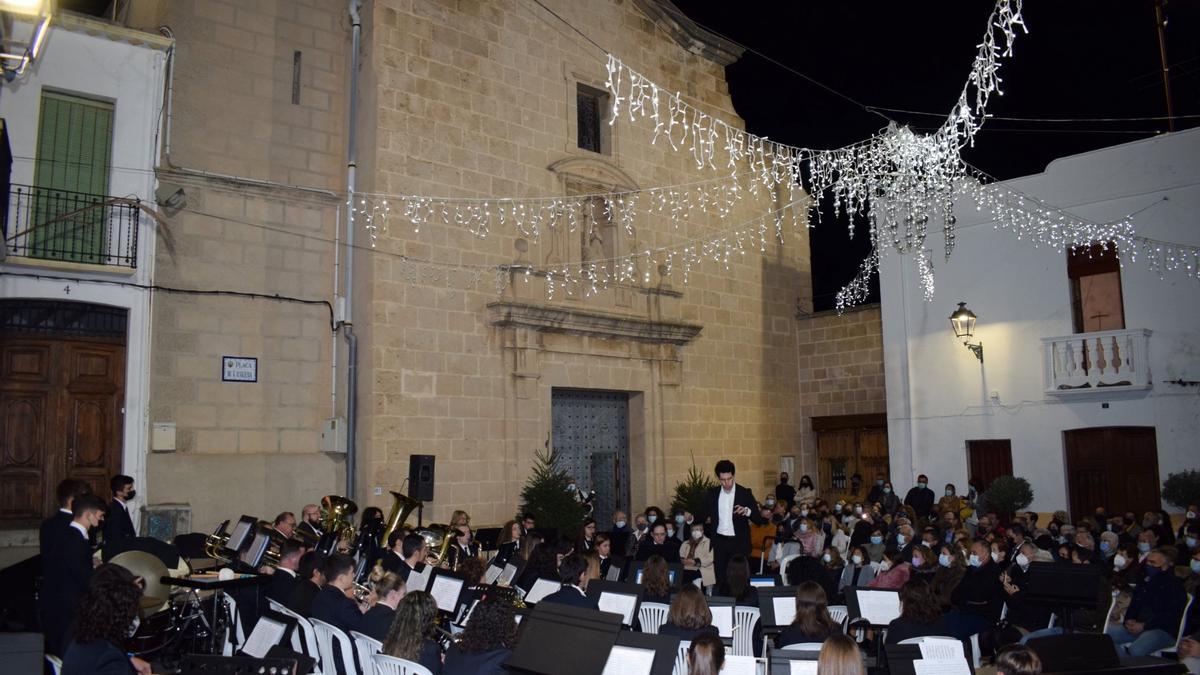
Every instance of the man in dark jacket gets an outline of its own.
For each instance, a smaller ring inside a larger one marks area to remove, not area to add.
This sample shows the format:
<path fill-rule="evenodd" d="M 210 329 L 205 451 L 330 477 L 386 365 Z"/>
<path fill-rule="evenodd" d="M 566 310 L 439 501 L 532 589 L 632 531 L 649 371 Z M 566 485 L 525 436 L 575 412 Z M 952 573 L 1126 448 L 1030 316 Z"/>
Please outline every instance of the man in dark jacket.
<path fill-rule="evenodd" d="M 313 600 L 325 581 L 322 570 L 323 556 L 315 551 L 307 551 L 301 558 L 298 573 L 298 580 L 286 604 L 287 608 L 306 618 L 311 616 Z"/>
<path fill-rule="evenodd" d="M 108 506 L 104 524 L 104 540 L 106 545 L 124 539 L 132 538 L 136 536 L 128 502 L 136 496 L 133 477 L 124 475 L 116 475 L 111 478 L 110 485 L 113 499 Z"/>
<path fill-rule="evenodd" d="M 289 539 L 282 544 L 280 550 L 280 562 L 275 568 L 264 588 L 264 594 L 268 598 L 286 607 L 299 581 L 298 576 L 298 571 L 302 554 L 302 546 L 299 542 Z"/>
<path fill-rule="evenodd" d="M 681 563 L 680 552 L 681 545 L 678 540 L 667 536 L 665 523 L 657 522 L 651 528 L 649 538 L 639 546 L 636 558 L 637 561 L 645 561 L 654 555 L 660 555 L 669 563 Z"/>
<path fill-rule="evenodd" d="M 718 583 L 724 582 L 728 561 L 735 555 L 751 556 L 750 524 L 764 525 L 768 522 L 760 513 L 757 502 L 751 490 L 735 483 L 735 465 L 727 458 L 716 463 L 715 469 L 720 485 L 709 490 L 705 497 L 704 523 L 713 548 L 716 579 Z"/>
<path fill-rule="evenodd" d="M 587 597 L 583 589 L 584 580 L 587 570 L 587 561 L 581 556 L 573 554 L 563 559 L 559 569 L 562 582 L 562 589 L 543 598 L 541 602 L 562 604 L 589 609 L 599 610 L 598 602 L 594 599 Z"/>
<path fill-rule="evenodd" d="M 1145 582 L 1136 586 L 1122 626 L 1110 628 L 1106 631 L 1122 655 L 1143 656 L 1172 645 L 1175 641 L 1186 600 L 1186 595 L 1181 580 L 1173 575 L 1169 552 L 1163 549 L 1155 549 L 1148 554 L 1144 562 Z"/>
<path fill-rule="evenodd" d="M 86 494 L 74 498 L 72 507 L 73 519 L 68 527 L 69 531 L 62 535 L 54 545 L 53 554 L 43 561 L 43 581 L 39 598 L 45 637 L 46 651 L 51 654 L 62 655 L 66 647 L 66 635 L 75 615 L 79 599 L 87 588 L 93 570 L 92 553 L 88 538 L 88 530 L 101 524 L 104 518 L 105 508 L 104 502 L 94 495 Z"/>
<path fill-rule="evenodd" d="M 968 570 L 951 595 L 952 610 L 945 616 L 949 635 L 961 639 L 967 639 L 972 635 L 980 632 L 997 622 L 1004 602 L 1005 594 L 1000 578 L 1001 568 L 991 560 L 989 544 L 978 539 L 971 545 Z"/>
<path fill-rule="evenodd" d="M 43 560 L 47 558 L 53 550 L 55 544 L 65 536 L 71 533 L 70 525 L 73 519 L 72 507 L 74 499 L 81 495 L 90 493 L 90 488 L 85 482 L 74 479 L 65 479 L 58 484 L 56 491 L 56 496 L 59 507 L 55 513 L 41 523 L 39 534 L 39 550 Z"/>
<path fill-rule="evenodd" d="M 915 514 L 918 518 L 923 520 L 927 518 L 932 509 L 935 499 L 934 492 L 928 488 L 928 480 L 926 474 L 918 475 L 917 484 L 909 490 L 904 500 L 904 504 L 913 508 Z"/>
<path fill-rule="evenodd" d="M 775 487 L 774 492 L 777 501 L 786 501 L 788 509 L 795 504 L 795 488 L 789 485 L 789 476 L 787 472 L 780 472 L 779 484 Z"/>

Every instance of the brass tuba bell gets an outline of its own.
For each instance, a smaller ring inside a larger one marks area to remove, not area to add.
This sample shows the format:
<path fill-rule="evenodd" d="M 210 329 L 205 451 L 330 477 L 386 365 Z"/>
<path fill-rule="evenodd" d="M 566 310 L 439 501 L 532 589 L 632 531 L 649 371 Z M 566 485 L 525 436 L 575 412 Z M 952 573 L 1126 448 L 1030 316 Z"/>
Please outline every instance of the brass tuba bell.
<path fill-rule="evenodd" d="M 411 513 L 424 505 L 421 501 L 396 491 L 390 491 L 394 501 L 386 522 L 385 528 L 380 539 L 381 545 L 386 546 L 391 534 L 402 527 Z"/>

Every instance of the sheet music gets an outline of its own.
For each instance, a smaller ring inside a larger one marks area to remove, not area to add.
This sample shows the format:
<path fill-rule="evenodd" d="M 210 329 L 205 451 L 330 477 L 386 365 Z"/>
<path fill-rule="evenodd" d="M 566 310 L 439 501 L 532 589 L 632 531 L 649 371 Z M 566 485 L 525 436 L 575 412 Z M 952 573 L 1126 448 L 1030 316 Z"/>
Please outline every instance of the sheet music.
<path fill-rule="evenodd" d="M 758 659 L 752 656 L 736 655 L 725 655 L 724 664 L 721 670 L 722 675 L 758 675 Z"/>
<path fill-rule="evenodd" d="M 912 662 L 915 675 L 972 675 L 965 659 L 926 659 L 922 658 Z"/>
<path fill-rule="evenodd" d="M 962 642 L 955 640 L 945 640 L 931 641 L 927 639 L 919 643 L 919 645 L 922 659 L 931 660 L 961 660 L 965 661 L 965 656 Z"/>
<path fill-rule="evenodd" d="M 607 574 L 605 578 L 609 581 L 619 581 L 622 571 L 621 567 L 614 565 L 609 568 L 609 569 Z"/>
<path fill-rule="evenodd" d="M 724 638 L 731 638 L 733 634 L 734 619 L 732 606 L 712 606 L 710 608 L 712 615 L 712 625 L 716 627 L 720 636 Z"/>
<path fill-rule="evenodd" d="M 600 611 L 616 613 L 623 617 L 622 622 L 626 625 L 632 625 L 633 621 L 633 615 L 637 601 L 637 597 L 635 596 L 606 592 L 601 592 L 598 602 Z"/>
<path fill-rule="evenodd" d="M 818 660 L 790 660 L 790 675 L 818 675 Z"/>
<path fill-rule="evenodd" d="M 531 604 L 535 604 L 545 597 L 558 591 L 562 587 L 561 583 L 547 579 L 537 579 L 534 584 L 525 597 L 525 602 Z"/>
<path fill-rule="evenodd" d="M 601 675 L 626 675 L 630 673 L 647 673 L 651 672 L 655 655 L 653 650 L 616 645 L 612 648 Z"/>
<path fill-rule="evenodd" d="M 420 591 L 425 591 L 429 584 L 430 577 L 432 573 L 432 567 L 426 566 L 423 572 L 411 571 L 406 582 L 406 586 L 407 592 Z"/>
<path fill-rule="evenodd" d="M 434 599 L 440 611 L 453 612 L 457 609 L 459 595 L 464 582 L 460 579 L 454 577 L 438 576 L 434 578 L 430 594 Z"/>
<path fill-rule="evenodd" d="M 900 616 L 899 594 L 894 592 L 881 592 L 869 591 L 860 589 L 857 593 L 860 615 L 874 625 L 886 625 Z"/>
<path fill-rule="evenodd" d="M 795 616 L 796 608 L 796 599 L 792 596 L 777 597 L 772 598 L 772 602 L 775 616 L 775 625 L 783 626 L 791 624 Z"/>
<path fill-rule="evenodd" d="M 257 658 L 265 658 L 270 648 L 278 644 L 282 639 L 287 629 L 286 625 L 265 617 L 260 617 L 254 629 L 241 650 L 242 653 Z"/>
<path fill-rule="evenodd" d="M 495 583 L 505 569 L 493 565 L 489 565 L 484 576 L 484 584 L 490 584 Z"/>
<path fill-rule="evenodd" d="M 514 578 L 517 572 L 516 566 L 510 563 L 505 565 L 503 571 L 499 576 L 498 581 L 500 585 L 507 586 L 511 585 Z"/>
<path fill-rule="evenodd" d="M 467 609 L 464 614 L 460 623 L 464 627 L 468 625 L 470 618 L 471 614 L 480 601 L 475 599 Z"/>

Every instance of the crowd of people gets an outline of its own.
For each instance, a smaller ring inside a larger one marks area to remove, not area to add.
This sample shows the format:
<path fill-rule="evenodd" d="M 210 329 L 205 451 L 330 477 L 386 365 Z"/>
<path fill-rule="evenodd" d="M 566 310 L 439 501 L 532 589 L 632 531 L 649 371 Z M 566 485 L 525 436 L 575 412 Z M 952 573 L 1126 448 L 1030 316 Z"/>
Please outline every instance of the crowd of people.
<path fill-rule="evenodd" d="M 1025 643 L 1072 626 L 1075 631 L 1106 632 L 1122 655 L 1147 655 L 1174 646 L 1182 625 L 1179 656 L 1196 673 L 1200 657 L 1198 609 L 1187 601 L 1200 581 L 1200 518 L 1193 504 L 1177 529 L 1165 512 L 1109 513 L 1102 507 L 1073 521 L 1061 511 L 1042 524 L 1037 513 L 996 514 L 985 507 L 977 484 L 962 494 L 950 483 L 938 498 L 923 474 L 902 499 L 883 474 L 867 489 L 854 477 L 849 498 L 823 500 L 807 475 L 793 488 L 786 473 L 762 502 L 736 480 L 734 464 L 724 459 L 714 467 L 720 485 L 709 491 L 699 512 L 650 506 L 632 516 L 618 510 L 604 526 L 589 517 L 574 533 L 546 533 L 528 513 L 503 524 L 490 551 L 482 551 L 467 513 L 455 511 L 435 562 L 425 533 L 401 526 L 362 555 L 375 562 L 369 591 L 359 587 L 362 565 L 346 552 L 314 550 L 297 531 L 319 538 L 326 533 L 317 505 L 277 515 L 272 527 L 285 537 L 261 594 L 300 615 L 379 639 L 383 653 L 419 663 L 435 673 L 502 673 L 517 639 L 517 601 L 545 578 L 558 587 L 539 601 L 599 610 L 586 588 L 591 580 L 622 578 L 642 584 L 643 602 L 661 602 L 671 608 L 659 632 L 688 641 L 691 673 L 717 673 L 726 654 L 708 604 L 708 596 L 731 597 L 737 604 L 758 606 L 754 575 L 777 574 L 783 584 L 795 587 L 796 618 L 772 638 L 775 648 L 820 642 L 821 673 L 862 673 L 864 648 L 924 636 L 975 637 L 1005 675 L 1039 673 L 1038 657 Z M 70 480 L 59 488 L 60 510 L 41 527 L 44 574 L 40 602 L 48 652 L 64 655 L 64 672 L 150 672 L 148 663 L 128 655 L 122 645 L 136 612 L 142 582 L 118 566 L 93 564 L 90 533 L 102 526 L 106 546 L 134 534 L 124 502 L 133 495 L 133 479 L 115 476 L 109 504 Z M 1088 565 L 1099 571 L 1095 605 L 1052 620 L 1051 609 L 1026 597 L 1033 565 Z M 885 630 L 849 630 L 829 615 L 830 605 L 842 605 L 850 588 L 897 589 L 903 609 Z M 449 568 L 465 580 L 470 619 L 452 640 L 432 595 L 407 587 L 430 563 Z M 510 588 L 484 581 L 488 566 L 503 567 L 518 569 Z M 254 603 L 241 602 L 242 619 L 253 626 Z M 761 625 L 755 628 L 755 652 L 761 654 L 766 640 Z M 362 522 L 383 520 L 379 509 L 365 509 Z M 671 569 L 681 570 L 683 579 L 672 581 Z"/>

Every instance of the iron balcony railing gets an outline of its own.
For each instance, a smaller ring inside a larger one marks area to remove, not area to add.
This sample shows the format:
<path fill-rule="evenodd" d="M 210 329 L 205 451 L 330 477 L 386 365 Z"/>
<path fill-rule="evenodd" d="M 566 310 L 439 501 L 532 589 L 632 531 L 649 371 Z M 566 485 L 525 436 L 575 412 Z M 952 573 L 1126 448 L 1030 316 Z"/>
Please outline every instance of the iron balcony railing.
<path fill-rule="evenodd" d="M 4 224 L 4 241 L 8 255 L 57 261 L 137 268 L 139 210 L 138 201 L 72 191 L 13 184 L 10 189 L 7 220 Z"/>

